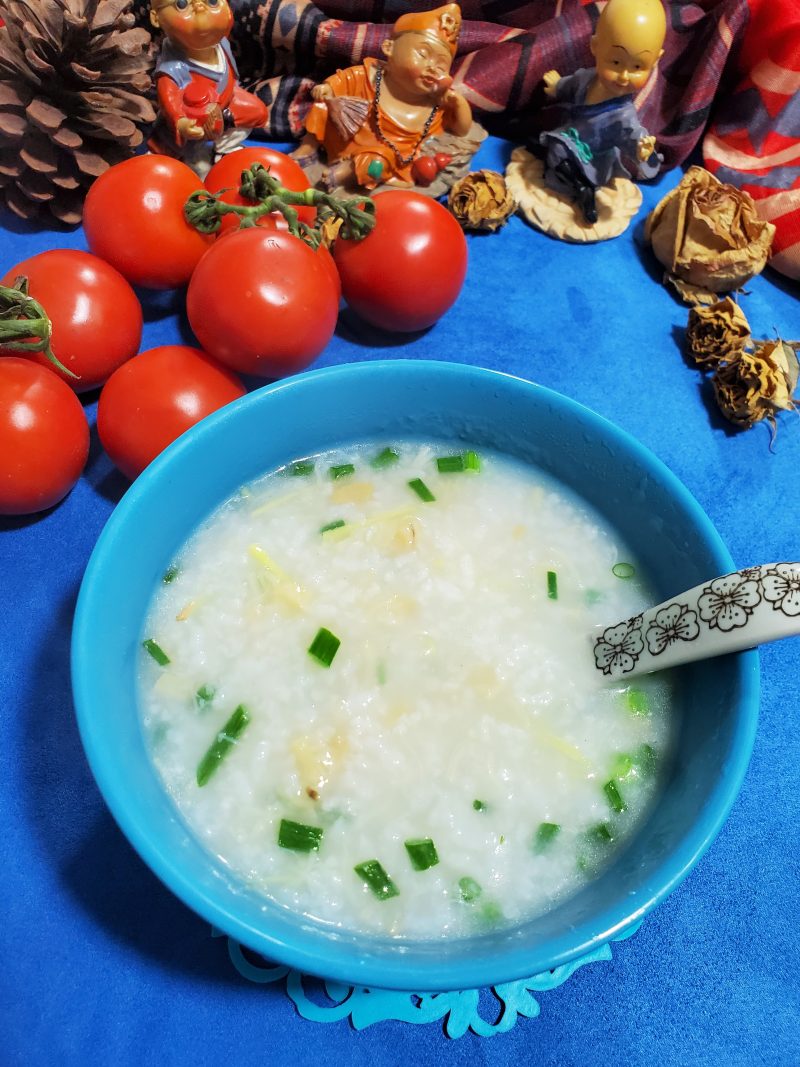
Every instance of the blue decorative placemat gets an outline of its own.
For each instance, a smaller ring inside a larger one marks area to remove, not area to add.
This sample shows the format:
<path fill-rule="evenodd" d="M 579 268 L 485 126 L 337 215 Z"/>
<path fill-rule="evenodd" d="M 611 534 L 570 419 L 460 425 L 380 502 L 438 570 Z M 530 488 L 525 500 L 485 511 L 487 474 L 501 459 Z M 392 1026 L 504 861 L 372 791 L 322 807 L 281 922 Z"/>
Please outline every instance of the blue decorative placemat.
<path fill-rule="evenodd" d="M 329 980 L 321 980 L 284 966 L 271 964 L 263 958 L 248 952 L 235 940 L 228 938 L 228 952 L 233 965 L 244 978 L 257 984 L 270 984 L 285 980 L 286 991 L 301 1017 L 315 1022 L 332 1023 L 349 1018 L 356 1031 L 389 1020 L 423 1024 L 444 1020 L 445 1034 L 451 1038 L 462 1037 L 469 1029 L 479 1036 L 488 1037 L 511 1030 L 520 1018 L 536 1018 L 540 1012 L 539 1001 L 531 994 L 544 992 L 560 986 L 577 970 L 585 965 L 612 959 L 610 942 L 567 964 L 531 977 L 495 986 L 489 990 L 473 989 L 453 992 L 415 993 L 351 986 Z M 621 941 L 633 935 L 639 928 L 639 923 L 612 940 Z M 494 1023 L 485 1018 L 482 1009 L 487 1007 L 496 1017 Z M 321 1003 L 310 996 L 312 992 L 327 1002 Z M 215 929 L 212 936 L 226 936 Z"/>

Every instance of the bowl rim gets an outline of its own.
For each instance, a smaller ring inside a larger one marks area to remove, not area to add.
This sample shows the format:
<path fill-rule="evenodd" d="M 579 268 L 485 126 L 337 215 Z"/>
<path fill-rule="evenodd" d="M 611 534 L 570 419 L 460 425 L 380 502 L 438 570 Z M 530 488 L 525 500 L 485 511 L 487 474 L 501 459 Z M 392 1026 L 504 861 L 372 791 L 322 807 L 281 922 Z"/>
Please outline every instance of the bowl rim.
<path fill-rule="evenodd" d="M 701 814 L 668 865 L 663 863 L 641 887 L 633 910 L 618 903 L 582 925 L 547 943 L 547 952 L 532 950 L 523 943 L 510 948 L 501 958 L 483 958 L 455 964 L 440 963 L 434 955 L 418 964 L 402 954 L 393 960 L 339 958 L 323 941 L 293 928 L 291 937 L 276 936 L 245 921 L 186 878 L 178 864 L 151 841 L 146 828 L 131 816 L 112 767 L 106 762 L 93 727 L 90 623 L 93 603 L 102 585 L 98 580 L 113 554 L 116 531 L 135 513 L 140 499 L 153 491 L 178 458 L 194 448 L 196 441 L 220 433 L 241 411 L 264 404 L 283 393 L 301 391 L 310 380 L 323 387 L 325 380 L 392 373 L 465 376 L 489 385 L 500 378 L 512 383 L 514 388 L 539 394 L 542 400 L 574 414 L 627 451 L 665 486 L 686 510 L 725 573 L 736 568 L 716 528 L 689 490 L 649 448 L 616 424 L 569 397 L 515 375 L 473 365 L 434 360 L 379 359 L 315 369 L 260 387 L 207 417 L 176 440 L 145 469 L 115 507 L 92 552 L 82 580 L 74 616 L 71 649 L 73 696 L 80 737 L 95 781 L 117 825 L 146 864 L 177 897 L 217 929 L 267 957 L 299 971 L 353 985 L 402 990 L 451 990 L 487 986 L 520 979 L 561 966 L 592 952 L 633 928 L 685 879 L 718 835 L 741 789 L 754 744 L 760 696 L 758 651 L 736 653 L 740 691 L 738 725 L 724 775 L 710 794 Z M 415 944 L 408 941 L 411 956 Z"/>

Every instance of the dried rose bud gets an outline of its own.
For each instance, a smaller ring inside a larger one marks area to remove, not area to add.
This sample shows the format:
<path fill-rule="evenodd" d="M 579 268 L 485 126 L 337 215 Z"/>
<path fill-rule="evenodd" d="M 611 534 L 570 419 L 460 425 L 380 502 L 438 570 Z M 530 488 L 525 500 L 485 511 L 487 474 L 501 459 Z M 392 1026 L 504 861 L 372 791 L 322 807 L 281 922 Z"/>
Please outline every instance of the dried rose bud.
<path fill-rule="evenodd" d="M 504 177 L 498 171 L 482 170 L 470 173 L 455 183 L 450 190 L 448 202 L 450 210 L 463 228 L 488 231 L 494 231 L 504 224 L 516 208 L 514 199 L 507 187 Z"/>
<path fill-rule="evenodd" d="M 686 334 L 688 349 L 697 364 L 714 366 L 721 361 L 731 362 L 745 346 L 750 338 L 750 328 L 744 312 L 729 296 L 708 306 L 696 306 L 690 309 Z"/>
<path fill-rule="evenodd" d="M 679 185 L 660 202 L 647 218 L 645 236 L 651 243 L 656 256 L 666 269 L 668 280 L 673 282 L 683 298 L 690 303 L 709 302 L 709 294 L 734 290 L 761 271 L 766 263 L 775 229 L 774 225 L 760 219 L 750 195 L 732 185 L 722 183 L 703 167 L 693 166 L 687 172 Z"/>
<path fill-rule="evenodd" d="M 738 426 L 748 428 L 766 417 L 774 424 L 777 410 L 791 410 L 796 406 L 792 396 L 798 377 L 798 359 L 793 346 L 779 339 L 759 342 L 752 353 L 744 350 L 732 362 L 719 366 L 712 380 L 718 405 L 725 417 Z"/>

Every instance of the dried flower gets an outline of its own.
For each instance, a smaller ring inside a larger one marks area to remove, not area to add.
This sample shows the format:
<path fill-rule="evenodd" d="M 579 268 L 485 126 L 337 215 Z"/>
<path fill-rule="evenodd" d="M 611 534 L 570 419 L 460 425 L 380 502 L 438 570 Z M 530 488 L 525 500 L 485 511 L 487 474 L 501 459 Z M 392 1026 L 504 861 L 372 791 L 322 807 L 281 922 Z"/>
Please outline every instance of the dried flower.
<path fill-rule="evenodd" d="M 750 328 L 746 317 L 738 304 L 728 296 L 708 306 L 695 306 L 689 312 L 687 331 L 687 342 L 689 351 L 697 364 L 714 366 L 721 361 L 731 362 L 750 340 Z"/>
<path fill-rule="evenodd" d="M 651 242 L 655 255 L 667 270 L 666 280 L 673 282 L 683 298 L 690 303 L 709 302 L 714 298 L 710 294 L 730 291 L 739 287 L 762 270 L 766 263 L 775 229 L 774 225 L 759 218 L 753 201 L 749 194 L 729 184 L 722 183 L 703 167 L 693 166 L 687 172 L 679 185 L 660 202 L 647 218 L 644 236 Z"/>
<path fill-rule="evenodd" d="M 482 170 L 470 173 L 455 183 L 450 190 L 448 203 L 451 211 L 463 228 L 490 231 L 494 231 L 504 224 L 517 207 L 514 199 L 507 187 L 504 177 L 498 171 Z"/>
<path fill-rule="evenodd" d="M 798 380 L 798 360 L 794 346 L 779 339 L 758 342 L 753 352 L 744 350 L 732 361 L 717 368 L 713 381 L 717 402 L 724 416 L 739 427 L 748 428 L 766 417 L 774 424 L 777 410 L 792 410 L 796 405 L 791 396 Z"/>

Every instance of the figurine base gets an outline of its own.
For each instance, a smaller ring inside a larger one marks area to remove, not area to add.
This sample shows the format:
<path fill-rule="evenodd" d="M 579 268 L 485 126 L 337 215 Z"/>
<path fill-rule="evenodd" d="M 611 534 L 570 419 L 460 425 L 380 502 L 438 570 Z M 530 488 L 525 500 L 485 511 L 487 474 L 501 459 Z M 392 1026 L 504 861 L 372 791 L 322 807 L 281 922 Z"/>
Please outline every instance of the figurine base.
<path fill-rule="evenodd" d="M 369 190 L 370 194 L 396 189 L 410 190 L 435 198 L 445 195 L 453 184 L 468 173 L 474 156 L 488 135 L 487 131 L 474 121 L 467 135 L 460 137 L 445 132 L 429 139 L 421 147 L 420 155 L 433 156 L 439 153 L 451 155 L 451 162 L 441 170 L 430 184 L 424 185 L 400 184 L 392 182 L 380 184 Z M 346 160 L 331 164 L 324 159 L 324 150 L 310 153 L 305 145 L 290 154 L 303 168 L 311 185 L 328 192 L 350 195 L 357 195 L 365 191 L 356 183 L 354 175 Z"/>
<path fill-rule="evenodd" d="M 590 243 L 611 239 L 623 233 L 642 205 L 642 193 L 636 184 L 625 178 L 614 178 L 611 185 L 597 190 L 596 197 L 598 220 L 594 223 L 587 222 L 571 200 L 559 194 L 545 184 L 543 162 L 524 148 L 519 146 L 512 151 L 511 159 L 506 169 L 506 183 L 518 206 L 518 210 L 534 227 L 555 238 L 574 243 Z"/>

